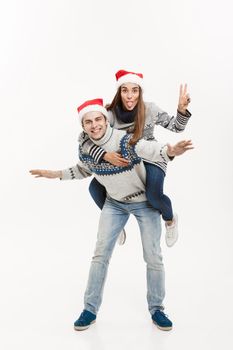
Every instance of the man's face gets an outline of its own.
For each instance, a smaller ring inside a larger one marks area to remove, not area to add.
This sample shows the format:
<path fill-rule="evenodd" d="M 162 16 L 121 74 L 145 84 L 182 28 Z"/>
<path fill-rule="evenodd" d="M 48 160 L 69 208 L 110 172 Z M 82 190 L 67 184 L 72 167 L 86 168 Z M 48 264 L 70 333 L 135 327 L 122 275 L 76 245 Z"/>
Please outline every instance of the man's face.
<path fill-rule="evenodd" d="M 97 140 L 101 139 L 105 134 L 107 126 L 107 122 L 105 117 L 102 113 L 97 111 L 92 111 L 94 112 L 89 112 L 84 115 L 82 121 L 83 128 L 90 138 Z"/>
<path fill-rule="evenodd" d="M 139 86 L 136 84 L 130 83 L 126 83 L 121 85 L 121 98 L 123 105 L 126 110 L 133 110 L 136 105 L 137 105 L 139 98 Z"/>

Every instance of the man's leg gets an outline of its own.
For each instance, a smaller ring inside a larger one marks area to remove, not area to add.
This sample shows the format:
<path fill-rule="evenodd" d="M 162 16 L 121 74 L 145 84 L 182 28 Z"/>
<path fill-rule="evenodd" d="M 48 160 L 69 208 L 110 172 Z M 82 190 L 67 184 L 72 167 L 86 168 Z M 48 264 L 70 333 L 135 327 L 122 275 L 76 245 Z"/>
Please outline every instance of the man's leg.
<path fill-rule="evenodd" d="M 148 202 L 143 202 L 141 206 L 138 206 L 137 210 L 130 211 L 135 215 L 140 227 L 141 236 L 143 248 L 143 255 L 147 265 L 147 295 L 148 307 L 152 317 L 153 322 L 161 329 L 167 331 L 172 329 L 172 323 L 164 313 L 163 310 L 163 302 L 165 294 L 165 276 L 160 245 L 161 228 L 160 213 L 153 208 L 152 208 Z"/>
<path fill-rule="evenodd" d="M 96 247 L 92 261 L 86 290 L 84 298 L 84 308 L 90 312 L 96 315 L 98 311 L 101 304 L 105 280 L 106 278 L 109 261 L 111 257 L 116 241 L 120 232 L 123 228 L 128 220 L 129 214 L 126 210 L 122 209 L 122 206 L 118 202 L 107 199 L 101 213 L 99 224 Z"/>
<path fill-rule="evenodd" d="M 99 208 L 102 210 L 103 207 L 106 199 L 106 191 L 105 187 L 98 182 L 94 176 L 89 186 L 89 191 L 93 199 Z M 124 228 L 123 228 L 118 238 L 118 241 L 119 245 L 123 245 L 125 243 L 126 239 L 126 233 Z"/>
<path fill-rule="evenodd" d="M 143 248 L 143 255 L 144 259 L 147 264 L 147 295 L 148 307 L 151 315 L 158 309 L 163 309 L 163 302 L 165 295 L 165 275 L 160 245 L 161 230 L 161 226 L 160 213 L 153 208 L 148 202 L 142 202 L 138 207 L 134 209 L 132 213 L 134 214 L 138 222 L 140 229 L 141 237 Z"/>

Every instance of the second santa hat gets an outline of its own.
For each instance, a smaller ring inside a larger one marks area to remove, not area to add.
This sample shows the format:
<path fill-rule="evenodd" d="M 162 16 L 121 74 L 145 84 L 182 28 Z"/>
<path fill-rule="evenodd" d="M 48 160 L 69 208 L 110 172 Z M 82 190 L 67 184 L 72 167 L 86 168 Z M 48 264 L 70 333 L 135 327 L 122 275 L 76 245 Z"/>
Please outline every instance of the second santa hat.
<path fill-rule="evenodd" d="M 89 100 L 86 101 L 77 108 L 77 109 L 79 116 L 80 122 L 82 122 L 82 119 L 85 114 L 89 112 L 99 111 L 100 112 L 105 116 L 108 117 L 108 113 L 106 109 L 104 108 L 103 103 L 103 99 L 99 98 L 95 99 Z"/>
<path fill-rule="evenodd" d="M 127 83 L 133 83 L 139 85 L 143 90 L 143 74 L 141 73 L 136 73 L 123 70 L 120 70 L 115 74 L 117 83 L 116 81 L 117 88 L 119 88 L 122 84 Z"/>

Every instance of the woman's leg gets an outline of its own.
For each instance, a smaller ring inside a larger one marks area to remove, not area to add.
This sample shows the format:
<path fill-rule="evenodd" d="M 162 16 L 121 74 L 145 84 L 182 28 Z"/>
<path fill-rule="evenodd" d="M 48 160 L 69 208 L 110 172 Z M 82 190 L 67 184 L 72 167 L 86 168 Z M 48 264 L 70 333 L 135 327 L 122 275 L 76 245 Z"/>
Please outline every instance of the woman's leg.
<path fill-rule="evenodd" d="M 153 207 L 161 212 L 162 218 L 166 221 L 172 221 L 173 217 L 173 213 L 171 201 L 168 196 L 166 196 L 163 192 L 163 187 L 165 174 L 162 169 L 155 165 L 145 162 L 144 163 L 146 170 L 146 195 L 148 200 Z"/>
<path fill-rule="evenodd" d="M 163 192 L 163 187 L 165 174 L 162 169 L 155 165 L 144 162 L 146 169 L 147 176 L 146 179 L 146 192 L 147 198 L 150 204 L 156 209 L 160 211 L 164 220 L 165 220 L 166 232 L 165 238 L 167 246 L 172 247 L 178 239 L 178 219 L 177 214 L 173 214 L 172 205 L 170 199 Z"/>
<path fill-rule="evenodd" d="M 106 191 L 105 187 L 100 184 L 96 179 L 97 178 L 93 178 L 89 186 L 89 191 L 93 199 L 99 208 L 102 210 L 103 207 L 105 202 L 106 196 Z"/>

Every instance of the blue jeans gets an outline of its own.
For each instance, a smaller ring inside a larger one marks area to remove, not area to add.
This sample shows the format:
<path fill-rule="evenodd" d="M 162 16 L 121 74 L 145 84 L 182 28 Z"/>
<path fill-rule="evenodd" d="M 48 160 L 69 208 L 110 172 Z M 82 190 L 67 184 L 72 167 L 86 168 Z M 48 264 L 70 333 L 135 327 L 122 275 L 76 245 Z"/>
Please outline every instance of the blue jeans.
<path fill-rule="evenodd" d="M 163 192 L 163 186 L 164 182 L 165 174 L 162 169 L 155 165 L 145 162 L 144 163 L 146 170 L 146 195 L 149 202 L 152 206 L 160 212 L 164 220 L 168 221 L 173 219 L 173 213 L 171 201 Z M 106 198 L 106 192 L 105 187 L 100 184 L 94 177 L 90 184 L 89 189 L 91 195 L 93 199 L 99 208 L 102 209 Z"/>
<path fill-rule="evenodd" d="M 160 215 L 148 202 L 130 203 L 123 203 L 107 198 L 101 213 L 95 250 L 90 269 L 87 286 L 84 297 L 84 308 L 92 313 L 97 314 L 102 301 L 103 291 L 110 259 L 119 234 L 125 225 L 130 215 L 133 214 L 136 218 L 139 224 L 143 251 L 143 256 L 147 266 L 147 299 L 149 311 L 152 315 L 158 309 L 163 309 L 163 302 L 165 294 L 165 276 L 160 245 L 161 227 Z"/>

